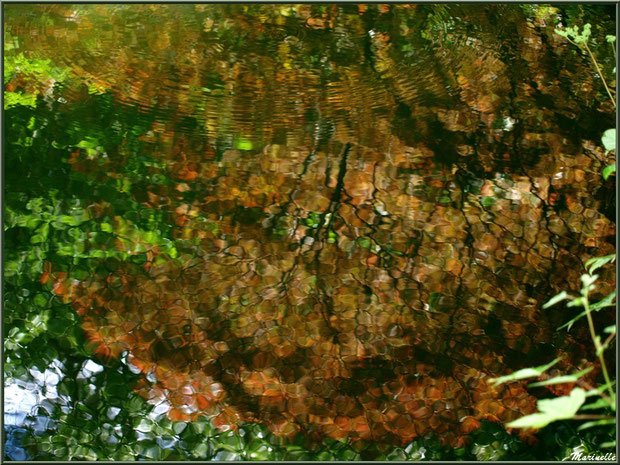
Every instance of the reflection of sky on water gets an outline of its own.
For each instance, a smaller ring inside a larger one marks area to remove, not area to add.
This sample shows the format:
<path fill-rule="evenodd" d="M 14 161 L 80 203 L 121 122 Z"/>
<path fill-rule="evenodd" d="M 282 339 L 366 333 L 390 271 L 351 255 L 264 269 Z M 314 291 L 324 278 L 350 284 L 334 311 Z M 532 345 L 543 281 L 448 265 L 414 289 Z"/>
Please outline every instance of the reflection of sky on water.
<path fill-rule="evenodd" d="M 60 361 L 54 360 L 50 366 L 43 372 L 36 369 L 29 370 L 30 380 L 28 381 L 10 378 L 6 380 L 4 392 L 4 416 L 6 440 L 5 445 L 5 457 L 10 460 L 29 460 L 30 458 L 22 446 L 21 439 L 28 434 L 29 430 L 39 434 L 50 428 L 54 428 L 54 421 L 50 419 L 54 404 L 59 404 L 62 410 L 67 412 L 71 409 L 70 405 L 71 399 L 58 393 L 57 386 L 64 377 L 65 368 Z M 151 432 L 152 424 L 149 420 L 157 420 L 168 411 L 170 407 L 169 403 L 156 399 L 150 401 L 155 407 L 136 428 L 138 441 L 154 437 Z M 95 375 L 103 371 L 104 367 L 91 360 L 86 360 L 76 378 L 84 383 L 90 383 L 91 387 L 95 390 Z M 169 448 L 177 444 L 178 439 L 155 438 L 158 445 L 163 448 Z M 107 417 L 112 420 L 117 417 L 121 409 L 117 407 L 109 407 L 106 412 Z M 140 371 L 129 362 L 124 353 L 123 362 L 134 372 Z M 118 434 L 122 434 L 119 424 L 114 428 Z M 112 435 L 110 439 L 115 439 Z"/>
<path fill-rule="evenodd" d="M 29 457 L 21 446 L 21 438 L 27 430 L 21 427 L 25 424 L 26 417 L 37 403 L 41 386 L 35 385 L 35 389 L 40 390 L 38 392 L 25 386 L 27 384 L 35 384 L 33 383 L 25 383 L 20 381 L 8 380 L 5 386 L 4 393 L 4 413 L 5 435 L 5 458 L 12 460 L 28 460 Z"/>
<path fill-rule="evenodd" d="M 31 381 L 7 379 L 5 383 L 4 396 L 4 418 L 6 439 L 5 448 L 5 456 L 12 460 L 29 460 L 28 455 L 21 446 L 21 439 L 28 428 L 37 433 L 41 433 L 53 425 L 49 417 L 53 408 L 53 403 L 60 403 L 65 408 L 70 399 L 58 394 L 57 386 L 64 376 L 64 366 L 60 361 L 55 360 L 43 373 L 35 368 L 29 370 Z M 87 379 L 102 371 L 103 367 L 91 360 L 87 360 L 78 375 L 77 379 Z M 47 414 L 43 414 L 40 409 L 46 410 Z"/>

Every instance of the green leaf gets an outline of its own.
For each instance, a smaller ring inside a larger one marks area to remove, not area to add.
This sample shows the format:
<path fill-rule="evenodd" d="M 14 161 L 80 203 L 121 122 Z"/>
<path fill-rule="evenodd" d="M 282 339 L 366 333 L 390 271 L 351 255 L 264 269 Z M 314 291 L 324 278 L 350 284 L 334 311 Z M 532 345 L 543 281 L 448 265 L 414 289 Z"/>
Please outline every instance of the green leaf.
<path fill-rule="evenodd" d="M 596 275 L 582 274 L 580 278 L 582 282 L 582 290 L 581 292 L 584 296 L 587 292 L 593 288 L 594 281 L 595 283 L 598 278 L 598 275 Z"/>
<path fill-rule="evenodd" d="M 236 148 L 240 150 L 252 150 L 253 146 L 253 144 L 250 140 L 243 138 L 239 138 L 236 143 Z"/>
<path fill-rule="evenodd" d="M 608 43 L 614 43 L 616 40 L 616 36 L 614 35 L 606 35 L 606 39 Z"/>
<path fill-rule="evenodd" d="M 616 256 L 615 254 L 611 254 L 606 256 L 600 257 L 594 257 L 585 262 L 585 266 L 586 270 L 591 274 L 597 269 L 615 260 Z"/>
<path fill-rule="evenodd" d="M 581 318 L 586 315 L 586 311 L 585 310 L 575 317 L 559 327 L 558 326 L 558 330 L 565 328 L 567 328 L 567 331 L 571 331 L 569 330 L 571 329 L 573 324 Z"/>
<path fill-rule="evenodd" d="M 432 292 L 429 298 L 429 305 L 430 309 L 435 310 L 438 303 L 442 296 L 442 294 L 437 292 Z"/>
<path fill-rule="evenodd" d="M 557 384 L 568 383 L 572 383 L 577 381 L 580 377 L 585 375 L 593 369 L 593 366 L 583 370 L 577 373 L 566 375 L 556 377 L 539 382 L 533 383 L 528 385 L 528 387 L 536 387 Z"/>
<path fill-rule="evenodd" d="M 615 419 L 604 419 L 600 420 L 592 421 L 584 423 L 577 428 L 578 432 L 579 431 L 590 428 L 596 426 L 604 425 L 615 424 Z"/>
<path fill-rule="evenodd" d="M 588 23 L 583 26 L 582 37 L 587 41 L 588 39 L 591 35 L 591 25 Z"/>
<path fill-rule="evenodd" d="M 65 224 L 72 226 L 77 226 L 79 223 L 79 219 L 78 221 L 75 217 L 67 215 L 64 215 L 60 217 L 60 221 Z"/>
<path fill-rule="evenodd" d="M 537 402 L 537 406 L 542 413 L 544 413 L 557 416 L 558 419 L 565 418 L 569 418 L 575 415 L 581 406 L 585 401 L 586 396 L 584 390 L 580 388 L 574 388 L 569 395 L 550 399 L 542 399 Z"/>
<path fill-rule="evenodd" d="M 37 234 L 33 235 L 30 242 L 33 244 L 38 243 L 45 242 L 47 239 L 49 231 L 49 223 L 43 223 L 37 230 Z"/>
<path fill-rule="evenodd" d="M 179 434 L 187 427 L 187 423 L 183 422 L 174 422 L 172 425 L 172 429 L 175 434 Z"/>
<path fill-rule="evenodd" d="M 371 241 L 368 239 L 363 237 L 359 237 L 361 238 L 358 238 L 358 244 L 363 248 L 369 248 L 371 244 Z"/>
<path fill-rule="evenodd" d="M 520 418 L 514 421 L 507 424 L 506 426 L 510 428 L 533 428 L 538 429 L 543 427 L 547 425 L 555 420 L 554 418 L 546 414 L 540 413 L 535 413 Z"/>
<path fill-rule="evenodd" d="M 18 105 L 30 107 L 35 108 L 37 96 L 33 94 L 25 94 L 21 92 L 6 92 L 4 95 L 4 108 L 5 110 Z"/>
<path fill-rule="evenodd" d="M 614 304 L 614 300 L 616 297 L 616 292 L 614 289 L 614 291 L 598 302 L 594 303 L 595 304 L 590 305 L 590 309 L 596 311 L 597 311 L 602 308 L 613 306 L 616 304 Z"/>
<path fill-rule="evenodd" d="M 481 204 L 484 206 L 482 207 L 488 208 L 494 205 L 496 201 L 496 199 L 492 197 L 486 196 L 484 197 L 482 197 L 482 199 Z"/>
<path fill-rule="evenodd" d="M 574 299 L 566 305 L 568 306 L 566 307 L 570 307 L 583 306 L 584 300 L 582 297 L 579 297 Z"/>
<path fill-rule="evenodd" d="M 604 132 L 602 137 L 602 141 L 603 145 L 608 152 L 616 149 L 616 130 L 615 128 L 613 129 L 609 129 Z"/>
<path fill-rule="evenodd" d="M 506 382 L 540 376 L 543 373 L 561 360 L 561 358 L 559 357 L 547 364 L 532 368 L 525 368 L 518 371 L 509 375 L 497 378 L 490 379 L 489 382 L 497 386 Z"/>
<path fill-rule="evenodd" d="M 68 328 L 68 326 L 65 320 L 57 319 L 51 319 L 48 323 L 48 329 L 51 334 L 55 336 L 59 336 L 65 333 Z"/>
<path fill-rule="evenodd" d="M 598 387 L 598 388 L 587 391 L 586 396 L 589 397 L 595 395 L 599 395 L 607 389 L 609 388 L 614 389 L 615 381 L 615 380 L 608 383 L 607 383 Z"/>
<path fill-rule="evenodd" d="M 554 305 L 563 300 L 570 299 L 571 297 L 566 291 L 562 291 L 562 292 L 553 297 L 541 307 L 544 309 L 549 308 L 549 307 Z"/>
<path fill-rule="evenodd" d="M 28 216 L 18 218 L 18 224 L 22 224 L 21 220 L 24 219 L 25 221 L 25 227 L 31 229 L 35 229 L 41 224 L 41 220 L 33 215 L 33 216 L 28 215 Z"/>
<path fill-rule="evenodd" d="M 95 249 L 93 250 L 91 250 L 89 254 L 91 258 L 105 258 L 106 256 L 106 251 Z"/>
<path fill-rule="evenodd" d="M 76 146 L 77 147 L 87 149 L 96 149 L 96 148 L 99 144 L 99 142 L 95 139 L 90 137 L 86 137 L 85 139 L 79 142 Z"/>
<path fill-rule="evenodd" d="M 610 403 L 606 400 L 602 398 L 596 400 L 596 401 L 581 407 L 581 410 L 589 410 L 606 409 L 611 407 Z"/>
<path fill-rule="evenodd" d="M 135 429 L 140 432 L 147 433 L 153 430 L 154 426 L 153 422 L 151 420 L 147 419 L 142 419 Z"/>
<path fill-rule="evenodd" d="M 40 293 L 35 296 L 33 300 L 34 304 L 38 306 L 39 307 L 46 307 L 48 303 L 48 298 L 43 294 Z"/>
<path fill-rule="evenodd" d="M 5 263 L 5 267 L 4 272 L 5 277 L 8 277 L 16 275 L 19 272 L 20 268 L 20 262 L 16 261 L 9 261 Z"/>
<path fill-rule="evenodd" d="M 598 311 L 603 308 L 610 307 L 615 305 L 614 300 L 616 296 L 616 291 L 614 291 L 600 301 L 590 305 L 590 311 Z M 558 330 L 566 327 L 568 332 L 570 330 L 574 323 L 586 315 L 586 311 L 585 310 L 558 328 Z M 583 300 L 581 299 L 575 299 L 578 300 Z"/>
<path fill-rule="evenodd" d="M 606 180 L 608 179 L 610 175 L 616 172 L 616 166 L 614 165 L 608 165 L 603 169 L 602 174 L 603 178 Z"/>
<path fill-rule="evenodd" d="M 615 334 L 616 332 L 616 325 L 613 325 L 606 327 L 604 330 L 605 333 Z M 614 292 L 615 294 L 615 291 Z"/>
<path fill-rule="evenodd" d="M 550 399 L 541 399 L 536 403 L 540 412 L 520 418 L 506 425 L 508 428 L 530 428 L 539 429 L 554 421 L 573 418 L 585 400 L 586 394 L 584 390 L 580 388 L 574 388 L 569 395 Z"/>
<path fill-rule="evenodd" d="M 164 251 L 172 258 L 177 258 L 178 256 L 178 250 L 173 246 L 167 246 Z"/>

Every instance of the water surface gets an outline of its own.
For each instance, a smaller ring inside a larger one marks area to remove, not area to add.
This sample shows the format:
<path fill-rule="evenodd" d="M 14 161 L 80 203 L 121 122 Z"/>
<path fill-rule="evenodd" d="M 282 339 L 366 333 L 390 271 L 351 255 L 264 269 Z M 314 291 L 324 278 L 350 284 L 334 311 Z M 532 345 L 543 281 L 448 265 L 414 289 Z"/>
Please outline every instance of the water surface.
<path fill-rule="evenodd" d="M 24 378 L 31 359 L 79 372 L 85 337 L 97 363 L 113 366 L 120 359 L 138 380 L 127 385 L 170 421 L 191 422 L 205 414 L 221 432 L 247 423 L 265 424 L 276 436 L 342 439 L 350 444 L 383 443 L 402 446 L 432 433 L 449 447 L 462 447 L 483 420 L 505 423 L 535 410 L 535 393 L 518 384 L 491 389 L 487 379 L 563 356 L 558 373 L 582 368 L 589 358 L 579 344 L 589 337 L 584 326 L 559 336 L 555 329 L 568 319 L 565 309 L 541 311 L 541 305 L 562 289 L 577 289 L 585 260 L 615 251 L 614 181 L 603 182 L 600 171 L 613 161 L 599 143 L 603 131 L 614 126 L 614 110 L 589 62 L 553 31 L 554 24 L 576 15 L 562 6 L 545 10 L 523 5 L 64 5 L 10 5 L 5 8 L 5 100 L 11 98 L 6 116 L 7 245 L 7 335 L 28 333 L 33 345 L 47 335 L 30 321 L 41 313 L 53 340 L 51 355 L 8 345 L 11 377 Z M 94 392 L 83 408 L 90 423 L 120 407 L 120 396 L 102 396 Z M 614 27 L 611 7 L 597 6 L 600 39 Z M 93 426 L 88 433 L 107 444 L 128 437 Z M 71 391 L 51 399 L 71 417 Z M 604 270 L 599 291 L 604 296 L 613 289 L 614 275 Z M 614 58 L 601 44 L 600 61 L 610 74 Z M 25 318 L 14 310 L 43 295 Z"/>

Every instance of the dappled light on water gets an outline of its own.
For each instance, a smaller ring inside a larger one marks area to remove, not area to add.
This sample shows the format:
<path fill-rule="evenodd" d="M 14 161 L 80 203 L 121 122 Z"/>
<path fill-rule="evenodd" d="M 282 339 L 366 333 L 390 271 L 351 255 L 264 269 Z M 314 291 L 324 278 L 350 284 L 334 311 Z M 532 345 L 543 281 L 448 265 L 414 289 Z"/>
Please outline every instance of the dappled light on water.
<path fill-rule="evenodd" d="M 43 199 L 52 188 L 58 204 L 28 203 L 31 215 L 48 215 L 40 241 L 51 245 L 30 264 L 39 287 L 77 313 L 76 322 L 100 364 L 122 359 L 138 377 L 131 388 L 172 422 L 197 422 L 204 414 L 220 431 L 236 431 L 246 423 L 265 424 L 276 437 L 342 440 L 361 450 L 369 443 L 403 446 L 432 433 L 446 446 L 462 448 L 484 420 L 503 424 L 536 410 L 536 395 L 521 382 L 494 387 L 487 380 L 562 357 L 553 374 L 572 372 L 594 362 L 594 355 L 582 349 L 586 326 L 558 337 L 555 329 L 566 320 L 563 309 L 541 310 L 541 305 L 560 290 L 575 288 L 587 259 L 614 252 L 613 180 L 603 181 L 600 172 L 613 161 L 600 144 L 601 130 L 614 124 L 602 85 L 588 66 L 569 54 L 564 40 L 543 24 L 553 18 L 527 17 L 525 8 L 503 5 L 67 5 L 13 6 L 6 10 L 8 56 L 39 65 L 34 76 L 16 69 L 6 82 L 8 92 L 37 96 L 30 104 L 15 105 L 7 112 L 29 110 L 36 133 L 26 137 L 56 159 L 54 171 L 31 166 L 36 154 L 6 173 L 18 193 L 17 178 L 38 184 Z M 601 270 L 600 294 L 614 290 L 614 270 Z M 9 131 L 9 153 L 18 149 L 17 135 Z M 533 431 L 521 431 L 522 440 L 534 442 Z"/>

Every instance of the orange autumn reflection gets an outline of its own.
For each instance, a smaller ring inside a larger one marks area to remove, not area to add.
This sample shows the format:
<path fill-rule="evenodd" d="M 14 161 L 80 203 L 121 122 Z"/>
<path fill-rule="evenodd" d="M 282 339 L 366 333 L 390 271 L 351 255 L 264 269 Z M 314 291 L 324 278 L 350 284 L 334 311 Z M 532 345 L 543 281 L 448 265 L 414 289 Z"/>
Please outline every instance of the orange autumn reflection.
<path fill-rule="evenodd" d="M 172 210 L 180 237 L 193 237 L 200 244 L 172 260 L 154 248 L 143 266 L 115 262 L 108 272 L 78 282 L 58 273 L 54 291 L 73 303 L 96 350 L 102 356 L 117 357 L 126 352 L 130 363 L 155 380 L 136 387 L 151 403 L 169 402 L 171 420 L 186 421 L 206 413 L 218 428 L 231 430 L 243 422 L 264 421 L 276 435 L 289 437 L 296 433 L 402 444 L 433 431 L 448 445 L 462 445 L 468 433 L 478 428 L 482 419 L 505 423 L 535 410 L 535 400 L 520 383 L 491 388 L 487 379 L 528 364 L 527 360 L 545 360 L 558 353 L 566 359 L 559 367 L 565 372 L 581 364 L 581 356 L 567 340 L 551 345 L 548 317 L 539 310 L 543 293 L 528 295 L 523 285 L 545 286 L 545 277 L 553 267 L 574 282 L 580 271 L 551 255 L 581 250 L 579 242 L 555 251 L 548 239 L 559 217 L 553 215 L 541 222 L 547 179 L 505 178 L 486 181 L 479 191 L 495 201 L 482 206 L 475 195 L 457 190 L 454 172 L 436 166 L 429 157 L 419 158 L 428 148 L 403 146 L 394 138 L 392 158 L 350 145 L 334 144 L 332 153 L 268 148 L 269 157 L 257 156 L 235 165 L 226 159 L 242 155 L 229 152 L 221 162 L 203 161 L 192 169 L 218 175 L 206 196 Z M 577 215 L 564 217 L 571 227 L 581 229 L 581 242 L 598 241 L 613 231 L 610 222 L 600 215 L 595 222 Z M 464 197 L 468 203 L 438 204 L 432 190 L 450 186 L 453 198 Z M 306 172 L 268 169 L 313 156 Z M 157 195 L 171 202 L 181 183 L 161 189 Z M 416 175 L 390 176 L 391 171 L 416 166 Z M 419 179 L 427 188 L 409 191 L 406 185 Z M 327 174 L 324 168 L 330 159 L 338 167 Z M 274 231 L 275 224 L 284 225 L 284 234 Z"/>
<path fill-rule="evenodd" d="M 43 7 L 51 20 L 39 34 L 23 38 L 24 53 L 64 49 L 64 64 L 83 86 L 84 99 L 94 92 L 110 96 L 111 105 L 127 105 L 150 117 L 151 130 L 102 154 L 71 146 L 66 168 L 95 184 L 114 180 L 133 202 L 164 215 L 174 253 L 137 234 L 124 236 L 139 220 L 114 211 L 105 198 L 89 207 L 95 219 L 107 216 L 115 248 L 147 263 L 102 259 L 93 275 L 77 281 L 70 271 L 47 268 L 41 280 L 74 306 L 97 355 L 114 358 L 123 356 L 146 377 L 136 390 L 154 404 L 167 402 L 169 419 L 186 422 L 206 414 L 220 430 L 233 429 L 243 422 L 263 422 L 278 436 L 306 435 L 401 444 L 432 432 L 450 446 L 460 446 L 483 419 L 505 423 L 535 411 L 535 398 L 522 382 L 492 388 L 488 379 L 563 356 L 557 374 L 588 366 L 579 326 L 558 338 L 556 328 L 567 320 L 561 309 L 540 310 L 543 303 L 560 290 L 576 288 L 586 259 L 614 252 L 615 225 L 603 204 L 611 186 L 602 184 L 600 172 L 612 159 L 599 145 L 601 121 L 590 121 L 597 90 L 597 79 L 587 67 L 548 65 L 568 58 L 565 44 L 540 24 L 545 21 L 513 13 L 498 25 L 463 4 L 430 10 L 424 5 L 338 6 L 297 5 L 283 10 L 267 5 L 187 5 L 179 10 L 169 5 L 143 5 L 127 10 L 88 5 L 70 14 L 66 6 Z M 143 172 L 124 184 L 122 169 L 143 156 Z M 614 275 L 602 270 L 599 292 L 604 296 L 613 289 Z M 512 27 L 517 33 L 512 44 L 493 39 Z M 455 19 L 449 28 L 434 24 L 441 15 Z M 144 14 L 162 27 L 138 27 Z M 571 385 L 550 387 L 555 394 L 567 393 Z M 89 41 L 93 28 L 101 32 L 97 41 Z M 26 85 L 16 78 L 10 86 Z"/>

